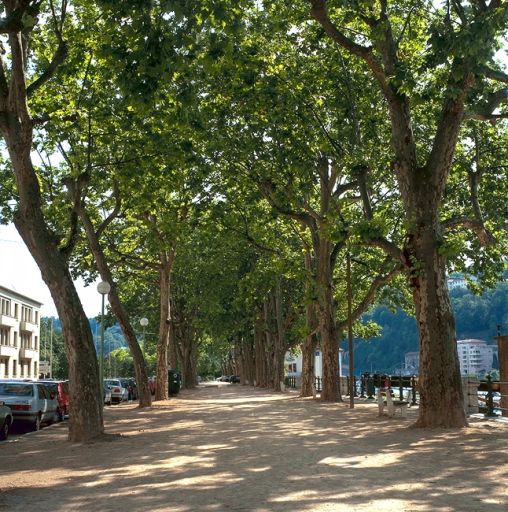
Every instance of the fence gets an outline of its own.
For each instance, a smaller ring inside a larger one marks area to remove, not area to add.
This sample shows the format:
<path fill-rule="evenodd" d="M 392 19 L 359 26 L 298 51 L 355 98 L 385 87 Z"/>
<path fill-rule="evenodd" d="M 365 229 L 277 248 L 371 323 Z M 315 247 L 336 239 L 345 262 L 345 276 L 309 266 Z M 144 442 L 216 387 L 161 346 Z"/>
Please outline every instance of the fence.
<path fill-rule="evenodd" d="M 411 402 L 411 406 L 418 404 L 417 385 L 417 378 L 414 376 L 392 376 L 384 374 L 363 374 L 360 378 L 354 377 L 354 396 L 357 397 L 371 400 L 375 400 L 376 388 L 383 387 L 387 387 L 397 392 L 399 400 L 405 399 Z M 349 395 L 350 385 L 350 381 L 349 377 L 340 377 L 340 388 L 342 394 Z M 299 378 L 292 376 L 286 376 L 284 382 L 287 388 L 296 389 L 299 385 Z M 314 385 L 317 393 L 321 393 L 322 389 L 322 377 L 315 377 Z"/>
<path fill-rule="evenodd" d="M 496 417 L 499 415 L 496 411 L 500 412 L 502 416 L 508 416 L 508 382 L 500 381 L 492 381 L 490 374 L 486 379 L 479 381 L 478 392 L 479 410 L 484 413 L 484 417 Z"/>

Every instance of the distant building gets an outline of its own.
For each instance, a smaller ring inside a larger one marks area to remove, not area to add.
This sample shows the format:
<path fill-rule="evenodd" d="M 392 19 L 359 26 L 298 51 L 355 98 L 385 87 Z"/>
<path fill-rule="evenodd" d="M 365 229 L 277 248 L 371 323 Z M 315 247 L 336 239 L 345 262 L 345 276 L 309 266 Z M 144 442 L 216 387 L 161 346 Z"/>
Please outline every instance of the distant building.
<path fill-rule="evenodd" d="M 40 328 L 40 313 L 41 303 L 0 285 L 0 378 L 28 378 L 37 379 L 39 374 Z"/>
<path fill-rule="evenodd" d="M 461 375 L 478 375 L 490 371 L 494 365 L 494 356 L 497 355 L 497 347 L 494 345 L 488 345 L 486 341 L 474 339 L 457 340 L 457 349 L 460 365 L 460 371 Z M 405 354 L 405 369 L 411 372 L 418 372 L 419 366 L 419 352 L 409 352 Z"/>
<path fill-rule="evenodd" d="M 408 373 L 418 373 L 419 369 L 419 352 L 409 352 L 405 354 L 405 361 L 404 370 Z"/>
<path fill-rule="evenodd" d="M 302 355 L 300 354 L 296 355 L 288 351 L 285 356 L 285 373 L 290 376 L 301 376 L 302 370 Z M 315 350 L 315 358 L 314 362 L 315 366 L 315 377 L 322 377 L 322 352 L 319 350 Z M 343 350 L 339 348 L 339 375 L 343 377 Z"/>
<path fill-rule="evenodd" d="M 451 290 L 458 288 L 466 289 L 468 285 L 468 281 L 475 282 L 479 281 L 475 276 L 469 275 L 466 276 L 461 273 L 455 272 L 448 276 L 447 281 L 448 289 Z"/>
<path fill-rule="evenodd" d="M 488 345 L 486 341 L 474 339 L 458 340 L 457 342 L 457 346 L 461 375 L 476 375 L 490 371 L 493 367 L 494 356 L 498 348 L 493 345 Z"/>

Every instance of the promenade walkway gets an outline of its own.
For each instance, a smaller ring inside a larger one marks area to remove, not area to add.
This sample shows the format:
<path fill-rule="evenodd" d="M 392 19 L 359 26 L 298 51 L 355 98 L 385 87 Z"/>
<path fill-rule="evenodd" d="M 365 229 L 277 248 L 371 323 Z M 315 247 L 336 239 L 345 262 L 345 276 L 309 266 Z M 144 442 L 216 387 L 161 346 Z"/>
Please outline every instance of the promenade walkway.
<path fill-rule="evenodd" d="M 278 394 L 239 385 L 223 385 L 182 392 L 178 397 L 143 411 L 130 404 L 108 408 L 105 417 L 107 432 L 117 434 L 111 440 L 76 446 L 66 441 L 67 425 L 63 423 L 0 445 L 0 510 L 15 512 L 65 511 L 130 512 L 218 512 L 237 511 L 260 512 L 382 511 L 441 512 L 506 512 L 508 508 L 508 424 L 475 420 L 469 428 L 456 431 L 408 429 L 414 411 L 406 418 L 377 418 L 377 405 L 361 403 L 352 411 L 344 404 L 328 404 L 308 399 L 299 399 L 295 393 Z"/>

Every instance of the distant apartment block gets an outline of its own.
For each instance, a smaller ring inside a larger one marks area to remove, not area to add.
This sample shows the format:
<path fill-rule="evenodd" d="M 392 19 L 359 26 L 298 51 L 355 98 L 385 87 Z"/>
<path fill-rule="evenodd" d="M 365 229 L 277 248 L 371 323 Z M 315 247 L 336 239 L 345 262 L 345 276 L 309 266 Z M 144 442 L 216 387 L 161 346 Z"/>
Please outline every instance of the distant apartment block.
<path fill-rule="evenodd" d="M 496 352 L 497 347 L 493 345 L 488 345 L 486 341 L 474 339 L 458 340 L 457 343 L 457 347 L 461 373 L 463 375 L 476 375 L 490 371 L 493 366 L 494 355 Z"/>
<path fill-rule="evenodd" d="M 0 285 L 0 378 L 38 378 L 39 372 L 40 328 L 40 313 L 41 303 Z"/>
<path fill-rule="evenodd" d="M 474 339 L 457 340 L 457 349 L 460 365 L 460 371 L 461 375 L 475 375 L 482 374 L 489 371 L 493 368 L 494 356 L 497 352 L 497 347 L 494 345 L 488 345 L 486 341 Z M 409 352 L 405 354 L 405 369 L 412 372 L 418 372 L 419 364 L 419 352 Z"/>

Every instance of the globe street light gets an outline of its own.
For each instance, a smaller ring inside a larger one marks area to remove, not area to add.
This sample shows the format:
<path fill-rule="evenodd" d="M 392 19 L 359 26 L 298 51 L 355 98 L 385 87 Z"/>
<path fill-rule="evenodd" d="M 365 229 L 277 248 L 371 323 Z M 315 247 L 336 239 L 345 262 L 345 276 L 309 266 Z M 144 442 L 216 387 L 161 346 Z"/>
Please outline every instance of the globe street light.
<path fill-rule="evenodd" d="M 99 363 L 99 374 L 100 384 L 99 388 L 100 396 L 100 403 L 104 402 L 103 401 L 103 388 L 104 384 L 103 377 L 104 379 L 103 372 L 104 346 L 104 312 L 105 296 L 110 292 L 111 288 L 110 284 L 105 281 L 101 281 L 97 286 L 97 290 L 102 296 L 101 321 L 101 330 L 100 347 L 99 354 L 100 352 Z"/>
<path fill-rule="evenodd" d="M 144 359 L 145 357 L 145 341 L 146 327 L 148 324 L 148 319 L 145 317 L 144 317 L 140 319 L 140 324 L 143 328 L 143 349 L 142 351 Z"/>

